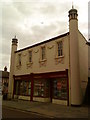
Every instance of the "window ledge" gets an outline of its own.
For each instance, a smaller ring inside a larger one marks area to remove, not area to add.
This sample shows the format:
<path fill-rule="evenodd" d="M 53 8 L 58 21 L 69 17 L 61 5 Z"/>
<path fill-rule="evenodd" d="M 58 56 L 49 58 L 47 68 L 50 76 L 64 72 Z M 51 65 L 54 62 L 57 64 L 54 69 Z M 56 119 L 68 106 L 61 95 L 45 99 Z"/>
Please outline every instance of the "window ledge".
<path fill-rule="evenodd" d="M 32 62 L 27 62 L 27 67 L 32 67 L 30 66 L 34 63 Z"/>
<path fill-rule="evenodd" d="M 21 65 L 22 64 L 17 64 L 16 67 L 20 67 Z"/>
<path fill-rule="evenodd" d="M 55 59 L 65 58 L 64 57 L 64 55 L 60 56 L 55 57 Z"/>
<path fill-rule="evenodd" d="M 22 66 L 18 64 L 16 65 L 17 69 L 20 69 L 21 67 Z"/>
<path fill-rule="evenodd" d="M 44 60 L 39 60 L 39 62 L 46 62 L 48 60 L 46 59 L 42 59 Z"/>

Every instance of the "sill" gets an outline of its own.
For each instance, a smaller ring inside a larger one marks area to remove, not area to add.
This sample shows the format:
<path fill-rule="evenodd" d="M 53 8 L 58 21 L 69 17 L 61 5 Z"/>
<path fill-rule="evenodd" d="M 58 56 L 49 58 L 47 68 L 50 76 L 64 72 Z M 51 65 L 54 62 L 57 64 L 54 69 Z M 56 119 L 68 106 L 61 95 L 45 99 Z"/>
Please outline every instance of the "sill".
<path fill-rule="evenodd" d="M 42 60 L 38 61 L 40 62 L 44 62 L 48 60 L 44 59 Z"/>
<path fill-rule="evenodd" d="M 34 63 L 32 62 L 27 62 L 27 67 L 32 67 L 30 66 Z"/>
<path fill-rule="evenodd" d="M 64 55 L 60 56 L 55 57 L 55 59 L 65 58 L 64 57 Z"/>
<path fill-rule="evenodd" d="M 19 69 L 20 67 L 21 69 L 21 65 L 18 64 L 18 65 L 15 66 Z"/>

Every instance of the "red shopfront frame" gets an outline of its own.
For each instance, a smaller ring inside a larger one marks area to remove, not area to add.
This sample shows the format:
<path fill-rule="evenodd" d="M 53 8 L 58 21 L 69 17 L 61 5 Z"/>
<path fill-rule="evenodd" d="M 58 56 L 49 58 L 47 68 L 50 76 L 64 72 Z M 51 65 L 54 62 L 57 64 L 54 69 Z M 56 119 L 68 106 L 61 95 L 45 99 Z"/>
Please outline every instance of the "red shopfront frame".
<path fill-rule="evenodd" d="M 64 71 L 51 72 L 41 73 L 34 73 L 23 75 L 14 76 L 16 75 L 12 76 L 14 77 L 14 84 L 16 80 L 20 81 L 18 80 L 24 80 L 28 81 L 31 80 L 31 92 L 30 101 L 33 101 L 33 97 L 34 87 L 34 80 L 41 79 L 47 79 L 60 78 L 66 78 L 67 80 L 67 98 L 68 104 L 66 105 L 69 105 L 69 86 L 68 73 L 68 69 L 67 69 Z M 15 93 L 15 89 L 13 91 L 13 97 Z M 50 92 L 52 92 L 52 84 L 51 87 Z M 52 98 L 52 94 L 50 97 Z M 14 87 L 15 88 L 15 84 Z"/>

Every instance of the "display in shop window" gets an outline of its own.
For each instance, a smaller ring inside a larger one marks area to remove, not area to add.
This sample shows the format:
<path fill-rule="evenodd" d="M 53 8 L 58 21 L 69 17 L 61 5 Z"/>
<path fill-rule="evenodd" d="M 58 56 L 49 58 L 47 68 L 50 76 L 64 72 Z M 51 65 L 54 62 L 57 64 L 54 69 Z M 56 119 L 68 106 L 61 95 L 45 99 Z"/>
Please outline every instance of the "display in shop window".
<path fill-rule="evenodd" d="M 28 95 L 31 95 L 31 82 L 29 82 L 28 89 Z"/>
<path fill-rule="evenodd" d="M 53 97 L 57 99 L 67 99 L 67 80 L 63 78 L 55 80 L 53 82 Z"/>
<path fill-rule="evenodd" d="M 37 81 L 34 85 L 34 96 L 44 96 L 44 84 L 40 82 L 37 83 Z"/>
<path fill-rule="evenodd" d="M 34 96 L 41 97 L 49 97 L 49 81 L 47 81 L 44 79 L 38 79 L 40 80 L 35 80 L 34 83 Z"/>
<path fill-rule="evenodd" d="M 16 84 L 15 89 L 16 90 L 15 92 L 16 96 L 17 94 L 20 95 L 30 95 L 31 93 L 31 82 L 29 81 L 16 81 L 16 82 L 15 86 Z"/>

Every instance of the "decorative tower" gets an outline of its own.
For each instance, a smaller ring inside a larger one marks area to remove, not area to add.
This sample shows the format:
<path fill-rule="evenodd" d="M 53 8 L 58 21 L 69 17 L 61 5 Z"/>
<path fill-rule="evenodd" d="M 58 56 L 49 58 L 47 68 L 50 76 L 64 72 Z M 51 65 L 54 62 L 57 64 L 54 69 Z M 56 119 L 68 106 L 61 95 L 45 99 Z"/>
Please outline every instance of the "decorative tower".
<path fill-rule="evenodd" d="M 17 50 L 17 46 L 18 40 L 16 37 L 16 35 L 12 40 L 12 46 L 11 51 L 11 55 L 10 68 L 9 81 L 8 93 L 8 97 L 10 100 L 13 96 L 13 90 L 14 80 L 13 76 L 14 74 L 14 70 L 15 56 L 15 51 Z"/>
<path fill-rule="evenodd" d="M 70 75 L 71 83 L 71 105 L 81 105 L 82 103 L 82 94 L 80 82 L 80 78 L 79 67 L 79 52 L 78 37 L 78 20 L 77 16 L 78 17 L 77 11 L 72 5 L 72 8 L 69 12 L 69 25 L 70 41 L 70 73 L 71 77 Z"/>

